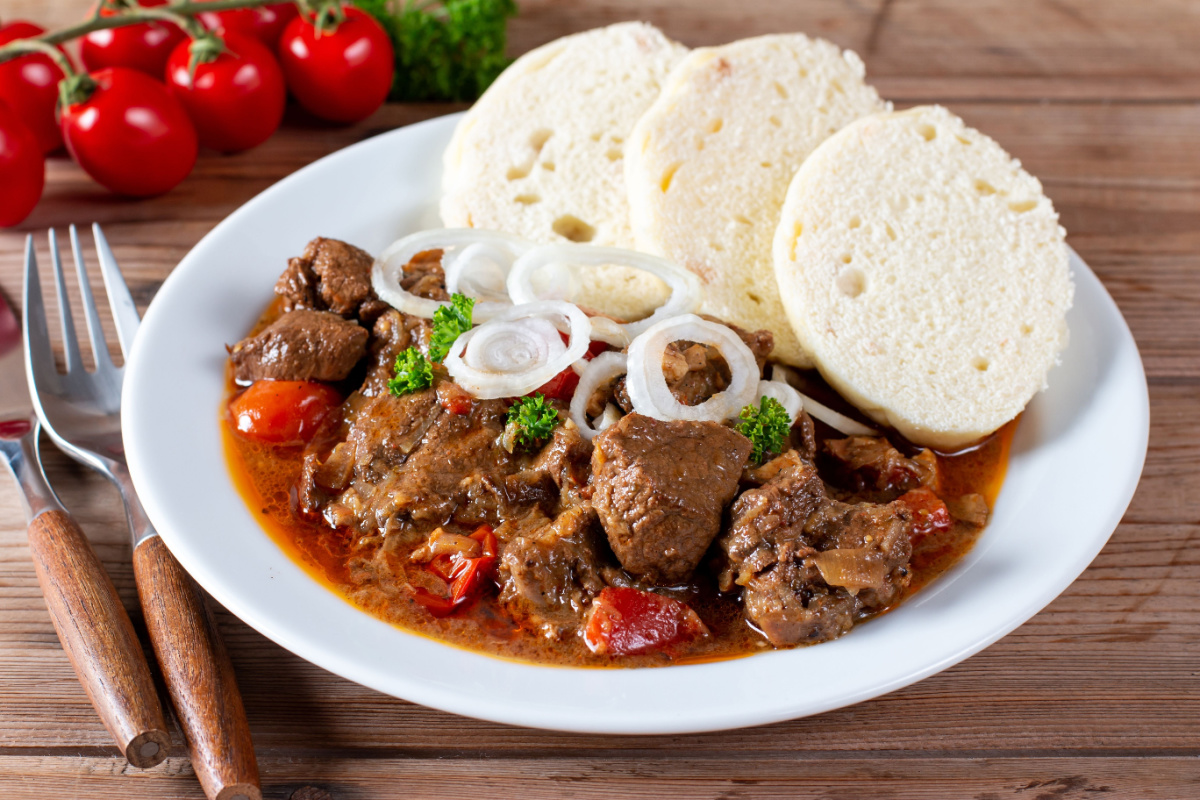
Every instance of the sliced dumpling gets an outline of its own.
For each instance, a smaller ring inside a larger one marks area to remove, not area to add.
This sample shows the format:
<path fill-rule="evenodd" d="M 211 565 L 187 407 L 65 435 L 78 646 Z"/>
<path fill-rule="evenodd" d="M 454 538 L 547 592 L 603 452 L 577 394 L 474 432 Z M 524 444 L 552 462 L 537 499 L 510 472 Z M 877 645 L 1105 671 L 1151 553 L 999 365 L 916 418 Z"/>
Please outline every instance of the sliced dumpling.
<path fill-rule="evenodd" d="M 865 68 L 859 57 L 828 42 L 798 34 L 764 36 L 692 51 L 672 72 L 662 93 L 636 126 L 626 152 L 625 171 L 637 248 L 673 259 L 699 275 L 706 288 L 706 312 L 748 329 L 769 328 L 776 334 L 775 357 L 792 365 L 813 366 L 791 329 L 778 296 L 771 256 L 772 242 L 787 189 L 798 167 L 823 140 L 855 119 L 887 108 L 874 89 L 864 83 Z"/>
<path fill-rule="evenodd" d="M 801 167 L 789 189 L 774 244 L 774 259 L 781 297 L 793 327 L 825 378 L 845 397 L 869 415 L 922 445 L 953 449 L 974 442 L 1014 418 L 1043 386 L 1067 341 L 1066 314 L 1074 299 L 1064 232 L 1041 184 L 993 140 L 971 128 L 944 108 L 932 106 L 864 118 L 827 140 Z"/>

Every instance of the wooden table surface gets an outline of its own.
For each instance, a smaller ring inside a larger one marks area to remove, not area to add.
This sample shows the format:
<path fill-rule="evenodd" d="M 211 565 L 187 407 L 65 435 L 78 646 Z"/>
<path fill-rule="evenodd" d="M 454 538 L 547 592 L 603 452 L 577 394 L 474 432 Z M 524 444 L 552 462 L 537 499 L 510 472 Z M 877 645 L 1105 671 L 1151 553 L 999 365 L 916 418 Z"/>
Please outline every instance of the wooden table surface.
<path fill-rule="evenodd" d="M 238 670 L 268 798 L 711 798 L 1096 798 L 1200 798 L 1200 274 L 1200 4 L 1194 0 L 696 0 L 597 1 L 529 0 L 510 28 L 514 54 L 571 31 L 625 19 L 646 18 L 690 46 L 761 33 L 798 30 L 828 38 L 863 55 L 870 79 L 897 107 L 939 101 L 1000 142 L 1043 181 L 1076 248 L 1112 293 L 1137 338 L 1149 380 L 1152 411 L 1150 447 L 1141 486 L 1111 541 L 1078 581 L 1039 615 L 979 655 L 905 690 L 821 716 L 759 728 L 691 736 L 583 736 L 522 729 L 457 717 L 378 694 L 309 665 L 222 611 L 219 622 Z M 76 681 L 49 621 L 29 558 L 16 490 L 5 478 L 0 481 L 0 796 L 7 798 L 201 798 L 177 731 L 170 759 L 140 772 L 118 755 Z M 134 203 L 110 197 L 63 157 L 50 161 L 46 198 L 21 229 L 0 233 L 0 291 L 18 298 L 24 232 L 100 220 L 142 305 L 199 237 L 254 194 L 316 158 L 377 133 L 452 110 L 444 106 L 388 106 L 359 126 L 332 129 L 292 113 L 281 132 L 259 149 L 237 157 L 202 156 L 193 176 L 166 197 Z M 89 534 L 145 639 L 135 598 L 125 523 L 114 491 L 46 445 L 47 468 L 54 485 Z M 0 13 L 57 23 L 78 13 L 78 1 L 2 0 Z"/>

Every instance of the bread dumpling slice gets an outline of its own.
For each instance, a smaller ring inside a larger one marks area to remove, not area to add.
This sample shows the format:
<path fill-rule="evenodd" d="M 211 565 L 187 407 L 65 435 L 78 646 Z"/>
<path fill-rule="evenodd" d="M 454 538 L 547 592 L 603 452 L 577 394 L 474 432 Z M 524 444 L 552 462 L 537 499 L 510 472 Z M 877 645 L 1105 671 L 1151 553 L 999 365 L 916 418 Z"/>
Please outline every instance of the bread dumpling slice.
<path fill-rule="evenodd" d="M 461 120 L 444 155 L 443 195 L 440 208 L 443 223 L 450 227 L 476 227 L 504 231 L 538 242 L 572 241 L 633 249 L 623 167 L 625 143 L 636 121 L 656 98 L 669 71 L 688 51 L 648 23 L 627 22 L 563 37 L 523 55 L 510 65 Z M 629 269 L 610 268 L 591 271 L 583 303 L 620 316 L 641 315 L 666 298 L 665 286 L 657 279 Z"/>
<path fill-rule="evenodd" d="M 797 366 L 813 366 L 790 328 L 778 296 L 771 257 L 772 242 L 785 195 L 797 168 L 824 139 L 855 119 L 887 108 L 874 89 L 864 83 L 865 67 L 857 56 L 826 41 L 797 34 L 763 36 L 692 51 L 672 72 L 663 91 L 635 127 L 626 152 L 625 171 L 637 247 L 682 264 L 700 277 L 706 289 L 706 312 L 748 329 L 769 328 L 775 333 L 774 357 Z"/>
<path fill-rule="evenodd" d="M 1015 417 L 1044 385 L 1068 339 L 1066 316 L 1074 298 L 1063 228 L 1041 185 L 996 143 L 942 107 L 932 106 L 868 117 L 851 124 L 820 146 L 801 167 L 789 189 L 773 247 L 780 294 L 794 329 L 828 382 L 865 413 L 921 445 L 955 449 L 981 439 Z"/>

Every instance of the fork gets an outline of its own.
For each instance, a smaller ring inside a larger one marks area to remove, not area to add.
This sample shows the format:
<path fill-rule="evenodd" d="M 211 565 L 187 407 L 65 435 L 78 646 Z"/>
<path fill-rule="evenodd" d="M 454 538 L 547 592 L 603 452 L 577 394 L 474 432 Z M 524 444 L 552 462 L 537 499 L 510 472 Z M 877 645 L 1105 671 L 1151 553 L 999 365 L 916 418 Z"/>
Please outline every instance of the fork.
<path fill-rule="evenodd" d="M 106 476 L 120 491 L 133 540 L 133 561 L 138 592 L 150 638 L 187 742 L 193 767 L 207 796 L 213 800 L 261 800 L 257 766 L 245 713 L 233 668 L 203 594 L 167 549 L 141 505 L 127 469 L 120 429 L 120 399 L 124 368 L 115 366 L 110 357 L 74 225 L 69 230 L 79 289 L 96 370 L 85 371 L 70 309 L 66 299 L 65 280 L 54 229 L 49 230 L 50 251 L 63 331 L 66 373 L 58 373 L 49 341 L 32 237 L 28 238 L 25 278 L 26 362 L 37 416 L 55 444 L 74 459 Z M 99 224 L 92 224 L 93 237 L 122 353 L 127 357 L 140 322 L 138 312 Z"/>

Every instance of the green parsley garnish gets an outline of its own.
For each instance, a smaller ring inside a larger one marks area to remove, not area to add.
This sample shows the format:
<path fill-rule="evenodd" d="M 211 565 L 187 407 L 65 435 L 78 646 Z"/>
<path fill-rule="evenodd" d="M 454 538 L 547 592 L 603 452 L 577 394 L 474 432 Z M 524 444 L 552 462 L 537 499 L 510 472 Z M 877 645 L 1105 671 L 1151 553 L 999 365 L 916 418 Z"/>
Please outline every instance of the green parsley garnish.
<path fill-rule="evenodd" d="M 390 99 L 394 101 L 469 101 L 477 99 L 510 62 L 505 54 L 507 20 L 519 13 L 515 0 L 354 0 L 355 4 L 376 18 L 391 37 L 395 58 L 395 70 Z"/>
<path fill-rule="evenodd" d="M 745 406 L 740 412 L 737 430 L 752 441 L 753 449 L 751 456 L 753 463 L 760 464 L 767 453 L 776 454 L 781 453 L 790 431 L 791 421 L 787 411 L 780 402 L 773 398 L 764 396 L 757 408 L 752 404 Z"/>
<path fill-rule="evenodd" d="M 393 395 L 400 396 L 416 392 L 431 386 L 433 378 L 431 362 L 415 347 L 409 347 L 397 356 L 394 365 L 395 376 L 388 381 L 388 389 Z"/>
<path fill-rule="evenodd" d="M 462 334 L 470 330 L 472 326 L 472 313 L 475 299 L 456 293 L 451 296 L 450 304 L 438 308 L 434 313 L 432 320 L 433 324 L 429 348 L 429 359 L 439 363 L 443 361 L 454 341 Z"/>
<path fill-rule="evenodd" d="M 511 430 L 516 443 L 526 446 L 534 446 L 539 442 L 550 437 L 554 429 L 559 423 L 558 411 L 548 404 L 543 394 L 538 394 L 518 399 L 508 410 L 506 418 L 507 426 L 506 437 Z"/>

